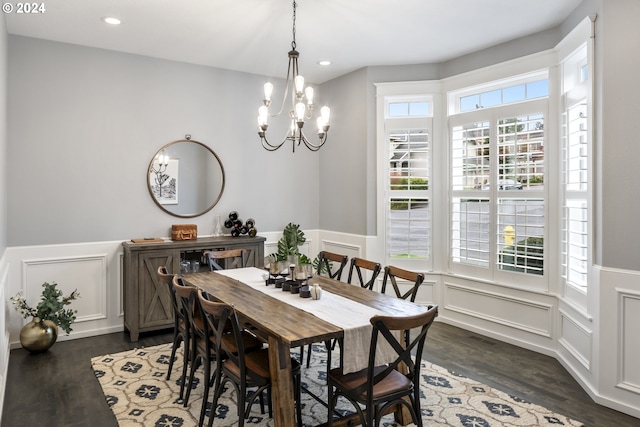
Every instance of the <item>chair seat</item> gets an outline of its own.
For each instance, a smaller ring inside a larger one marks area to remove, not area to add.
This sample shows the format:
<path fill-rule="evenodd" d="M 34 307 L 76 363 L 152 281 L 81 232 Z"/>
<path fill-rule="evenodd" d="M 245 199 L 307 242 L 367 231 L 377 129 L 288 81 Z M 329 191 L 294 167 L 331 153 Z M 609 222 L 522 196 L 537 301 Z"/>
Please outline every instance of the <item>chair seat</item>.
<path fill-rule="evenodd" d="M 412 383 L 408 377 L 395 370 L 389 373 L 386 377 L 374 386 L 373 400 L 383 399 L 388 396 L 395 395 L 402 392 L 409 392 L 412 388 Z M 332 381 L 345 390 L 352 390 L 366 383 L 367 379 L 367 368 L 354 373 L 342 374 L 340 368 L 330 370 L 329 375 Z M 374 369 L 374 376 L 386 369 L 386 366 L 379 366 Z M 358 396 L 358 400 L 366 401 L 367 397 L 366 390 Z"/>
<path fill-rule="evenodd" d="M 264 343 L 253 335 L 245 331 L 242 331 L 242 339 L 245 351 L 245 352 L 250 353 L 262 349 Z M 238 351 L 234 336 L 231 333 L 223 335 L 222 340 L 224 340 L 227 345 L 229 350 L 237 353 Z M 212 336 L 211 339 L 215 341 L 215 337 Z"/>
<path fill-rule="evenodd" d="M 266 383 L 270 381 L 269 363 L 268 348 L 264 348 L 257 351 L 250 352 L 245 354 L 245 362 L 246 368 L 250 370 L 259 376 Z M 224 362 L 225 370 L 236 378 L 240 378 L 240 370 L 236 363 L 229 359 Z M 295 359 L 291 357 L 292 369 L 293 375 L 299 374 L 301 370 L 301 364 Z"/>

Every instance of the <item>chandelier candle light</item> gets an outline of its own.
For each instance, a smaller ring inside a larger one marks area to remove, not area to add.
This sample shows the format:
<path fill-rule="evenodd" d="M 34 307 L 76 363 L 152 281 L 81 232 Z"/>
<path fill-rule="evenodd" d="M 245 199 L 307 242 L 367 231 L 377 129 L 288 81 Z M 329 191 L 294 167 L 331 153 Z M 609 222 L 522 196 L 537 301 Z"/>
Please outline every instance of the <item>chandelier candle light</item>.
<path fill-rule="evenodd" d="M 263 106 L 260 107 L 258 116 L 259 134 L 263 147 L 269 151 L 274 151 L 278 149 L 287 141 L 292 141 L 294 153 L 296 145 L 303 143 L 310 151 L 318 151 L 326 141 L 329 128 L 330 109 L 325 106 L 320 109 L 320 115 L 317 120 L 319 142 L 315 144 L 308 140 L 303 131 L 304 119 L 311 119 L 314 105 L 313 101 L 314 93 L 313 88 L 308 86 L 304 89 L 304 77 L 299 74 L 298 63 L 299 53 L 296 49 L 296 2 L 293 1 L 293 39 L 291 43 L 292 50 L 288 52 L 288 69 L 285 84 L 285 90 L 280 111 L 273 115 L 269 113 L 269 108 L 274 85 L 268 82 L 264 86 L 264 93 Z M 268 117 L 277 117 L 283 112 L 289 88 L 291 84 L 291 106 L 289 112 L 291 123 L 290 129 L 285 137 L 279 144 L 273 145 L 267 140 L 266 133 L 268 126 Z"/>
<path fill-rule="evenodd" d="M 169 162 L 170 158 L 163 149 L 161 154 L 157 156 L 156 160 L 151 168 L 151 172 L 156 175 L 155 181 L 158 186 L 159 197 L 162 197 L 162 186 L 166 180 L 171 177 L 165 173 L 168 167 Z M 157 169 L 155 165 L 157 161 Z"/>

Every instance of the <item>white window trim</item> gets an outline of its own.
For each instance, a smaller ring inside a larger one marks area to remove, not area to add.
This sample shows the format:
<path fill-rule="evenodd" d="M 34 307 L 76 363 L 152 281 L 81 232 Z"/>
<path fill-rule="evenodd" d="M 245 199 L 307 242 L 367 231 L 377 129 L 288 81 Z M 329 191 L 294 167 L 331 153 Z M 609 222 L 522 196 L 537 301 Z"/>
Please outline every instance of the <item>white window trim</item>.
<path fill-rule="evenodd" d="M 421 82 L 376 83 L 376 115 L 377 119 L 376 140 L 377 171 L 376 175 L 377 215 L 377 226 L 378 244 L 370 257 L 374 259 L 379 259 L 383 265 L 394 265 L 414 271 L 426 272 L 434 270 L 434 247 L 439 247 L 440 241 L 435 239 L 433 231 L 433 224 L 439 223 L 442 219 L 437 209 L 431 209 L 431 240 L 430 255 L 428 259 L 407 260 L 389 259 L 387 255 L 387 203 L 389 196 L 387 187 L 388 167 L 388 151 L 389 141 L 387 137 L 388 133 L 385 124 L 388 101 L 391 97 L 393 102 L 400 100 L 412 101 L 428 98 L 430 103 L 430 113 L 435 116 L 442 115 L 440 109 L 441 98 L 439 94 L 441 90 L 440 82 L 423 81 Z M 389 118 L 399 125 L 402 121 L 412 128 L 417 128 L 412 123 L 418 123 L 421 119 L 425 124 L 417 127 L 429 129 L 430 135 L 431 166 L 432 176 L 440 171 L 434 158 L 440 150 L 438 140 L 441 136 L 441 132 L 437 131 L 439 124 L 431 117 Z M 430 205 L 433 206 L 434 202 L 438 197 L 435 193 L 440 192 L 432 184 L 432 177 L 430 177 L 429 194 Z"/>
<path fill-rule="evenodd" d="M 453 191 L 449 186 L 450 197 L 447 206 L 448 219 L 447 236 L 448 269 L 450 273 L 468 276 L 495 283 L 516 283 L 521 287 L 531 290 L 548 291 L 549 265 L 550 251 L 553 246 L 549 244 L 550 204 L 549 185 L 545 185 L 543 191 L 524 190 L 521 197 L 534 199 L 539 198 L 545 200 L 544 214 L 545 218 L 544 251 L 545 267 L 543 276 L 500 270 L 497 266 L 496 241 L 498 234 L 496 209 L 498 197 L 498 191 L 494 185 L 489 191 L 467 191 L 461 190 Z M 492 201 L 490 213 L 491 222 L 489 228 L 489 267 L 474 266 L 462 263 L 453 262 L 450 230 L 452 229 L 451 216 L 454 195 L 462 197 L 475 198 L 479 196 L 486 196 Z M 548 126 L 547 121 L 549 117 L 548 104 L 547 99 L 537 99 L 531 101 L 472 111 L 458 114 L 449 118 L 447 151 L 451 151 L 450 131 L 454 126 L 461 125 L 476 121 L 489 121 L 493 127 L 499 118 L 510 117 L 537 112 L 542 112 L 545 117 L 545 141 L 547 146 L 550 137 L 546 130 Z M 547 156 L 545 156 L 545 182 L 548 182 L 548 175 Z M 491 171 L 495 174 L 495 157 L 491 155 Z M 448 172 L 449 180 L 451 177 L 451 168 Z M 491 139 L 495 141 L 495 136 L 492 132 Z"/>

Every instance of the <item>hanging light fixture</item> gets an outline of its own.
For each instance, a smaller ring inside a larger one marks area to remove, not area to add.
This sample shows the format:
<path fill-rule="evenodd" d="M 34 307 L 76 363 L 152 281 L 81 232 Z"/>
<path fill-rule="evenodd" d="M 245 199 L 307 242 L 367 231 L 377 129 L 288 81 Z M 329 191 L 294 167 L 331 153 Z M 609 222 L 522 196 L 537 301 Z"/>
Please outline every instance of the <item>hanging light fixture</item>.
<path fill-rule="evenodd" d="M 291 43 L 291 49 L 288 53 L 289 62 L 285 85 L 285 91 L 280 109 L 277 114 L 270 114 L 269 109 L 274 85 L 268 82 L 264 86 L 264 95 L 263 104 L 259 109 L 258 121 L 259 129 L 259 134 L 263 147 L 269 151 L 275 151 L 288 141 L 292 141 L 293 149 L 302 143 L 311 151 L 318 151 L 326 141 L 329 128 L 330 109 L 325 106 L 320 109 L 320 115 L 317 119 L 317 129 L 318 142 L 314 144 L 308 139 L 303 131 L 305 119 L 311 119 L 314 106 L 313 101 L 314 93 L 313 88 L 308 86 L 304 89 L 304 77 L 299 74 L 298 63 L 299 53 L 296 49 L 296 11 L 297 3 L 293 0 L 293 39 Z M 291 121 L 288 133 L 279 144 L 271 144 L 266 137 L 268 125 L 268 117 L 277 117 L 283 112 L 288 94 L 290 84 L 291 86 L 291 105 L 288 113 Z"/>

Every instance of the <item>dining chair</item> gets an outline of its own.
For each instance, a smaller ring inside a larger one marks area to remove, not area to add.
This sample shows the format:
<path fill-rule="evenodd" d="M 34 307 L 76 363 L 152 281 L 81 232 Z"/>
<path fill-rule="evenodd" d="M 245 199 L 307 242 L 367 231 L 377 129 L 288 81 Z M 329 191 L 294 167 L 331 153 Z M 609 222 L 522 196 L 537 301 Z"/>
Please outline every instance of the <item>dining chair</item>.
<path fill-rule="evenodd" d="M 353 257 L 350 262 L 350 266 L 347 283 L 351 284 L 353 279 L 354 271 L 357 275 L 358 281 L 361 287 L 366 289 L 373 290 L 374 285 L 377 278 L 380 273 L 382 268 L 380 263 L 375 262 L 361 258 Z M 366 282 L 362 270 L 370 271 L 371 277 Z"/>
<path fill-rule="evenodd" d="M 244 249 L 229 249 L 231 250 L 209 251 L 204 251 L 203 255 L 208 261 L 211 271 L 235 268 L 244 268 L 246 265 L 247 251 Z"/>
<path fill-rule="evenodd" d="M 229 304 L 213 301 L 206 292 L 200 290 L 198 295 L 203 312 L 207 315 L 210 324 L 214 326 L 216 343 L 219 354 L 224 353 L 226 357 L 216 357 L 216 376 L 214 380 L 214 395 L 209 417 L 208 427 L 212 427 L 218 401 L 225 389 L 225 384 L 230 383 L 235 390 L 237 401 L 238 427 L 243 427 L 245 419 L 249 417 L 252 406 L 256 399 L 261 398 L 266 390 L 268 396 L 269 414 L 272 415 L 270 364 L 267 348 L 248 352 L 242 338 L 242 329 L 234 308 Z M 301 402 L 301 367 L 295 358 L 291 358 L 297 423 L 297 427 L 302 427 Z M 223 325 L 231 323 L 233 332 L 229 334 L 224 334 Z M 203 397 L 203 409 L 206 405 L 207 398 Z"/>
<path fill-rule="evenodd" d="M 187 382 L 187 371 L 188 365 L 193 366 L 194 353 L 195 349 L 193 344 L 195 339 L 194 335 L 193 322 L 195 306 L 194 307 L 191 295 L 197 291 L 196 287 L 185 284 L 183 278 L 174 274 L 172 281 L 173 291 L 175 295 L 178 307 L 178 313 L 181 313 L 180 316 L 184 316 L 184 322 L 186 333 L 185 347 L 183 357 L 183 366 L 180 384 L 180 398 L 183 399 L 183 406 L 187 406 L 190 393 L 191 384 L 184 395 L 185 386 Z M 172 349 L 172 359 L 175 354 Z M 189 382 L 191 383 L 191 377 Z"/>
<path fill-rule="evenodd" d="M 216 372 L 211 372 L 212 363 L 218 358 L 226 356 L 219 351 L 216 340 L 216 332 L 210 318 L 206 315 L 199 299 L 199 289 L 190 286 L 187 304 L 194 309 L 188 311 L 191 327 L 193 332 L 190 364 L 191 368 L 185 402 L 186 406 L 193 384 L 196 370 L 202 365 L 203 369 L 203 390 L 202 405 L 199 420 L 199 426 L 203 425 L 206 409 L 206 405 L 211 387 L 215 381 Z M 258 350 L 263 347 L 263 343 L 250 333 L 241 330 L 241 338 L 246 352 Z M 230 330 L 226 329 L 226 325 L 222 324 L 223 340 L 230 340 L 229 348 L 234 349 L 235 340 Z M 183 279 L 175 279 L 180 281 Z"/>
<path fill-rule="evenodd" d="M 317 274 L 320 275 L 323 273 L 329 277 L 336 280 L 340 280 L 344 269 L 348 261 L 348 256 L 325 251 L 321 251 L 318 255 Z M 337 263 L 337 266 L 334 267 L 332 263 Z"/>
<path fill-rule="evenodd" d="M 426 335 L 438 312 L 438 305 L 433 305 L 423 314 L 405 317 L 375 316 L 371 318 L 372 329 L 368 365 L 365 369 L 352 373 L 343 373 L 341 367 L 331 368 L 331 351 L 328 355 L 327 366 L 328 398 L 328 427 L 333 426 L 333 413 L 338 397 L 343 396 L 353 405 L 360 419 L 361 425 L 365 427 L 377 427 L 382 416 L 395 405 L 402 405 L 407 408 L 416 426 L 423 427 L 420 405 L 420 385 L 422 357 Z M 395 360 L 388 364 L 382 365 L 375 365 L 376 347 L 386 341 L 395 351 Z M 420 333 L 407 345 L 398 341 L 396 331 L 402 331 L 419 327 Z"/>
<path fill-rule="evenodd" d="M 392 284 L 396 297 L 407 300 L 408 298 L 411 302 L 415 302 L 415 301 L 419 286 L 424 282 L 424 274 L 411 271 L 392 266 L 386 266 L 385 269 L 381 293 L 386 293 L 387 282 Z M 398 278 L 407 281 L 411 287 L 403 294 L 401 293 L 400 288 L 397 282 Z"/>
<path fill-rule="evenodd" d="M 395 295 L 399 298 L 407 300 L 408 298 L 411 302 L 415 302 L 419 286 L 424 282 L 424 274 L 411 271 L 392 266 L 386 266 L 383 281 L 381 293 L 386 293 L 387 282 L 390 282 L 394 290 Z M 407 282 L 410 286 L 404 294 L 401 292 L 400 287 L 397 282 L 397 279 L 401 279 Z M 409 343 L 411 330 L 407 330 L 404 332 L 405 336 L 405 342 Z"/>
<path fill-rule="evenodd" d="M 186 364 L 188 357 L 188 353 L 190 342 L 190 334 L 188 317 L 177 300 L 175 291 L 172 283 L 175 275 L 169 273 L 166 266 L 159 266 L 157 272 L 160 282 L 166 285 L 169 293 L 173 309 L 174 325 L 171 354 L 166 379 L 169 380 L 175 359 L 175 354 L 181 343 L 184 343 L 184 351 L 183 364 Z M 181 380 L 184 381 L 184 368 Z"/>

